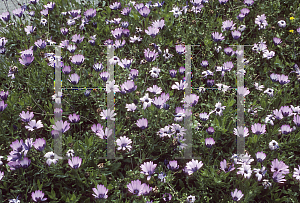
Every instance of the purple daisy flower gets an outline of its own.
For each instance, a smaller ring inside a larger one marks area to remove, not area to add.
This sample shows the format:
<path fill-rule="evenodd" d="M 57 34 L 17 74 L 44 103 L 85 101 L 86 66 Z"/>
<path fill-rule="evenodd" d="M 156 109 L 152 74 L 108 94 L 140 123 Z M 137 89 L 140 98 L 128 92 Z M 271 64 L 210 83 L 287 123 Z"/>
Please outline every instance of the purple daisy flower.
<path fill-rule="evenodd" d="M 19 57 L 19 62 L 23 65 L 28 66 L 33 62 L 34 58 L 33 54 L 33 50 L 29 49 L 28 50 L 22 51 L 21 58 L 21 60 Z"/>
<path fill-rule="evenodd" d="M 222 32 L 221 34 L 217 32 L 213 32 L 215 33 L 212 33 L 212 37 L 213 41 L 218 42 L 219 42 L 225 39 L 225 38 L 226 37 L 222 36 Z"/>
<path fill-rule="evenodd" d="M 69 116 L 69 121 L 72 123 L 76 123 L 80 120 L 80 116 L 75 114 L 74 112 L 73 116 L 71 113 Z"/>
<path fill-rule="evenodd" d="M 154 174 L 156 166 L 157 166 L 157 164 L 153 164 L 153 163 L 151 160 L 150 162 L 146 162 L 140 166 L 142 170 L 141 174 L 142 173 L 145 173 L 143 174 L 148 175 L 147 180 L 150 180 L 151 176 L 152 175 Z"/>
<path fill-rule="evenodd" d="M 129 145 L 132 143 L 131 139 L 130 139 L 125 136 L 122 137 L 122 135 L 120 138 L 116 140 L 116 142 L 119 147 L 116 149 L 120 150 L 124 150 L 129 149 L 127 150 L 131 151 L 132 146 Z"/>
<path fill-rule="evenodd" d="M 187 163 L 185 168 L 184 171 L 190 175 L 192 174 L 201 168 L 203 165 L 202 161 L 199 162 L 198 160 L 191 159 L 193 160 Z"/>
<path fill-rule="evenodd" d="M 34 192 L 32 192 L 31 196 L 33 200 L 33 201 L 37 202 L 46 201 L 47 199 L 48 198 L 44 198 L 44 194 L 41 190 L 37 190 Z"/>
<path fill-rule="evenodd" d="M 231 32 L 231 33 L 234 40 L 238 40 L 241 36 L 241 32 L 240 32 L 236 30 L 234 31 Z"/>
<path fill-rule="evenodd" d="M 24 29 L 27 35 L 33 33 L 33 32 L 36 28 L 37 27 L 30 26 L 26 26 Z"/>
<path fill-rule="evenodd" d="M 79 55 L 77 55 L 72 56 L 72 58 L 71 62 L 76 65 L 81 65 L 84 61 L 85 59 L 83 55 L 77 54 Z"/>
<path fill-rule="evenodd" d="M 228 167 L 227 166 L 227 162 L 225 158 L 224 160 L 220 162 L 220 164 L 221 170 L 222 170 L 226 173 L 227 173 L 234 170 L 235 169 L 234 164 L 233 164 Z"/>
<path fill-rule="evenodd" d="M 0 92 L 0 97 L 3 101 L 7 100 L 9 93 L 8 91 L 5 92 L 3 91 Z"/>
<path fill-rule="evenodd" d="M 236 188 L 234 192 L 231 192 L 231 194 L 233 201 L 239 201 L 244 195 L 244 193 L 243 195 L 241 190 L 238 191 Z"/>
<path fill-rule="evenodd" d="M 140 196 L 142 195 L 144 191 L 143 190 L 144 184 L 143 186 L 140 180 L 133 180 L 135 181 L 131 181 L 131 183 L 127 184 L 127 187 L 130 193 L 131 192 L 133 194 L 138 195 L 136 196 Z"/>
<path fill-rule="evenodd" d="M 233 30 L 235 29 L 235 23 L 232 22 L 234 21 L 225 20 L 227 21 L 222 22 L 222 25 L 223 31 L 228 30 L 226 31 Z"/>
<path fill-rule="evenodd" d="M 45 48 L 47 44 L 44 40 L 40 39 L 34 43 L 35 45 L 41 49 L 44 49 Z"/>
<path fill-rule="evenodd" d="M 205 141 L 205 145 L 209 148 L 211 148 L 215 143 L 214 139 L 212 138 L 206 138 Z"/>
<path fill-rule="evenodd" d="M 82 162 L 82 159 L 78 157 L 74 157 L 73 155 L 72 160 L 70 158 L 68 161 L 69 166 L 74 169 L 78 169 L 80 166 Z"/>
<path fill-rule="evenodd" d="M 64 133 L 70 129 L 70 123 L 66 122 L 68 121 L 63 122 L 63 120 L 59 120 L 61 121 L 56 121 L 55 125 L 52 126 L 53 129 L 60 132 Z"/>
<path fill-rule="evenodd" d="M 9 12 L 5 12 L 1 14 L 0 17 L 3 21 L 8 22 L 10 19 L 10 13 Z"/>
<path fill-rule="evenodd" d="M 24 12 L 25 11 L 21 8 L 20 8 L 13 10 L 13 14 L 18 17 L 21 18 Z"/>
<path fill-rule="evenodd" d="M 45 139 L 41 138 L 38 138 L 38 140 L 37 138 L 33 144 L 33 146 L 34 146 L 36 150 L 41 151 L 43 151 L 46 146 L 46 142 Z"/>
<path fill-rule="evenodd" d="M 185 46 L 183 45 L 176 45 L 175 48 L 176 48 L 176 52 L 181 55 L 185 53 L 186 51 L 185 50 Z"/>
<path fill-rule="evenodd" d="M 107 199 L 108 195 L 107 197 L 108 189 L 103 185 L 97 185 L 97 189 L 95 188 L 93 188 L 93 190 L 95 194 L 92 195 L 97 199 Z"/>
<path fill-rule="evenodd" d="M 33 130 L 41 128 L 43 127 L 42 121 L 41 123 L 41 120 L 40 120 L 36 122 L 36 120 L 32 120 L 28 123 L 29 125 L 30 126 L 25 126 L 25 128 L 31 131 L 35 131 Z"/>
<path fill-rule="evenodd" d="M 88 20 L 96 16 L 96 9 L 91 8 L 89 9 L 85 12 L 84 13 L 85 16 Z"/>
<path fill-rule="evenodd" d="M 70 83 L 75 84 L 73 85 L 78 84 L 80 77 L 79 78 L 78 74 L 74 73 L 75 74 L 69 75 L 69 79 L 68 79 Z"/>
<path fill-rule="evenodd" d="M 148 123 L 147 119 L 143 118 L 142 118 L 138 120 L 136 124 L 137 126 L 143 130 L 147 128 L 148 127 Z"/>
<path fill-rule="evenodd" d="M 178 165 L 176 160 L 172 160 L 174 161 L 169 161 L 169 165 L 168 163 L 167 168 L 173 171 L 177 170 L 179 167 L 179 165 Z"/>
<path fill-rule="evenodd" d="M 121 91 L 122 89 L 121 93 L 123 94 L 132 92 L 136 90 L 137 88 L 136 84 L 135 86 L 133 81 L 129 81 L 129 80 L 125 82 L 121 85 Z"/>
<path fill-rule="evenodd" d="M 150 9 L 144 6 L 144 7 L 138 10 L 138 11 L 140 14 L 141 15 L 145 18 L 149 15 L 150 11 Z"/>
<path fill-rule="evenodd" d="M 76 34 L 72 36 L 72 40 L 73 42 L 78 44 L 82 42 L 84 38 L 84 36 L 82 37 L 80 37 L 80 34 Z"/>

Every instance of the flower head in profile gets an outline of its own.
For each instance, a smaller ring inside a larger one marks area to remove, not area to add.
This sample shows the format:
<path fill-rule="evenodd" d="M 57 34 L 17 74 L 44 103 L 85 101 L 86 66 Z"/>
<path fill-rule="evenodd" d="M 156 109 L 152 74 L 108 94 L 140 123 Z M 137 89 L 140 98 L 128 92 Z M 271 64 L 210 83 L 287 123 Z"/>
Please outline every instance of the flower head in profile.
<path fill-rule="evenodd" d="M 37 202 L 46 201 L 47 199 L 48 198 L 44 198 L 44 194 L 41 190 L 37 190 L 34 192 L 32 192 L 31 196 L 33 200 L 33 201 Z"/>
<path fill-rule="evenodd" d="M 153 164 L 153 163 L 151 160 L 150 162 L 146 162 L 144 163 L 140 166 L 142 170 L 141 174 L 142 173 L 146 175 L 148 175 L 147 180 L 150 180 L 151 176 L 152 175 L 154 174 L 156 166 L 157 166 L 157 164 Z"/>
<path fill-rule="evenodd" d="M 203 165 L 202 161 L 199 162 L 198 160 L 191 159 L 193 160 L 187 163 L 185 168 L 184 171 L 190 175 L 192 174 L 201 168 Z"/>
<path fill-rule="evenodd" d="M 238 188 L 237 190 L 236 188 L 234 192 L 231 192 L 231 194 L 233 201 L 240 201 L 241 199 L 244 195 L 240 189 L 238 192 Z"/>
<path fill-rule="evenodd" d="M 103 185 L 97 185 L 97 188 L 93 188 L 93 192 L 94 192 L 93 196 L 97 199 L 107 199 L 108 195 L 107 197 L 108 189 Z"/>
<path fill-rule="evenodd" d="M 82 162 L 82 159 L 78 157 L 74 157 L 73 155 L 72 160 L 70 158 L 68 161 L 69 166 L 74 169 L 78 169 L 80 166 Z"/>
<path fill-rule="evenodd" d="M 52 126 L 53 129 L 59 132 L 60 132 L 64 133 L 70 129 L 70 123 L 66 122 L 68 121 L 63 122 L 63 120 L 59 120 L 61 121 L 56 121 L 55 125 Z"/>

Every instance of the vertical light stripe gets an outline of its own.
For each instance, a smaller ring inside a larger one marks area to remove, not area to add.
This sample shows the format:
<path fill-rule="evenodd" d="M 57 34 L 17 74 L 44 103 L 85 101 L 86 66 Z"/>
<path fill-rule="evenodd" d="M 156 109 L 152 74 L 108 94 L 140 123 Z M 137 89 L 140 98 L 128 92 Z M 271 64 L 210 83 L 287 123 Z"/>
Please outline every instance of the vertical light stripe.
<path fill-rule="evenodd" d="M 244 96 L 237 94 L 237 126 L 245 128 L 244 127 Z M 239 54 L 237 54 L 237 73 L 242 73 L 240 72 L 244 70 L 244 61 L 243 63 L 244 55 L 244 46 L 242 45 L 238 45 L 237 48 L 237 50 Z M 241 137 L 237 136 L 237 154 L 239 155 L 243 155 L 245 152 L 245 137 Z M 244 74 L 237 74 L 237 87 L 244 87 Z"/>
<path fill-rule="evenodd" d="M 186 139 L 184 142 L 184 144 L 188 144 L 187 145 L 184 150 L 184 156 L 182 157 L 174 157 L 177 159 L 190 159 L 194 158 L 196 159 L 200 159 L 200 157 L 192 157 L 192 133 L 191 122 L 192 108 L 190 103 L 184 102 L 185 115 L 184 120 L 184 128 L 186 129 L 186 133 L 184 137 Z M 185 45 L 186 49 L 185 58 L 185 80 L 187 83 L 188 84 L 186 90 L 185 88 L 184 101 L 186 97 L 191 95 L 191 45 Z"/>
<path fill-rule="evenodd" d="M 114 143 L 115 137 L 115 121 L 108 119 L 107 122 L 107 126 L 109 130 L 112 130 L 112 135 L 107 138 L 107 159 L 114 159 L 115 157 L 115 147 Z M 114 65 L 109 63 L 109 60 L 114 57 L 114 46 L 109 45 L 108 47 L 107 45 L 107 66 L 108 72 L 110 75 L 108 81 L 108 82 L 114 80 Z M 112 90 L 107 96 L 107 109 L 112 110 L 110 111 L 114 110 L 114 93 Z"/>
<path fill-rule="evenodd" d="M 57 45 L 55 45 L 55 65 L 54 63 L 55 71 L 55 82 L 56 80 L 55 87 L 55 94 L 57 95 L 61 93 L 61 69 L 61 47 Z M 54 158 L 59 159 L 63 159 L 62 150 L 62 133 L 63 132 L 59 131 L 59 136 L 54 138 L 54 152 L 56 157 Z M 62 120 L 62 114 L 60 110 L 60 113 L 56 114 L 54 112 L 54 119 L 55 123 L 58 121 Z M 58 99 L 58 103 L 55 102 L 54 107 L 55 110 L 57 108 L 62 109 L 61 100 L 60 96 Z"/>

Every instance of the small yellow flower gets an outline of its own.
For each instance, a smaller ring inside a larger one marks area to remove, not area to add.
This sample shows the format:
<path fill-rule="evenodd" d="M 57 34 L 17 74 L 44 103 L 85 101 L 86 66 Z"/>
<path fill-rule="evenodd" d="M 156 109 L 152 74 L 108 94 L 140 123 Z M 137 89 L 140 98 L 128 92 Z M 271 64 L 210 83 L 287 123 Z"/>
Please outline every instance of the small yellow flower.
<path fill-rule="evenodd" d="M 289 32 L 294 33 L 294 30 L 289 30 Z"/>
<path fill-rule="evenodd" d="M 294 17 L 290 17 L 290 19 L 291 21 L 295 19 Z"/>

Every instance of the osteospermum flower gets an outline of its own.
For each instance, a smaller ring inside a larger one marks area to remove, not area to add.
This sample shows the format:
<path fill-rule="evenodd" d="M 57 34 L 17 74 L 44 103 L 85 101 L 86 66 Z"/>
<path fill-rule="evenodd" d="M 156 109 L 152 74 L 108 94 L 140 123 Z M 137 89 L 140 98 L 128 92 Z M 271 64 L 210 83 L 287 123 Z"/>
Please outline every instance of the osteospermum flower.
<path fill-rule="evenodd" d="M 222 36 L 222 32 L 221 34 L 217 32 L 213 32 L 215 33 L 212 33 L 212 37 L 213 41 L 218 42 L 223 41 L 221 40 L 225 40 L 225 38 L 226 37 Z"/>
<path fill-rule="evenodd" d="M 78 169 L 80 166 L 82 162 L 82 159 L 78 157 L 72 157 L 72 161 L 70 158 L 68 161 L 69 166 L 73 168 L 74 169 Z"/>
<path fill-rule="evenodd" d="M 31 131 L 35 131 L 33 130 L 41 128 L 43 127 L 42 121 L 41 123 L 41 120 L 40 120 L 36 122 L 36 120 L 32 120 L 28 123 L 29 125 L 30 126 L 25 126 L 25 128 Z"/>
<path fill-rule="evenodd" d="M 257 161 L 261 163 L 265 160 L 266 156 L 266 154 L 262 152 L 257 152 L 256 155 Z"/>
<path fill-rule="evenodd" d="M 178 165 L 176 160 L 172 160 L 174 161 L 169 161 L 169 165 L 168 163 L 167 168 L 174 171 L 178 169 L 179 167 L 179 165 Z"/>
<path fill-rule="evenodd" d="M 27 49 L 29 50 L 22 51 L 21 58 L 19 58 L 19 62 L 23 65 L 25 66 L 29 66 L 33 61 L 34 60 L 33 51 L 32 49 Z"/>
<path fill-rule="evenodd" d="M 142 170 L 141 173 L 145 173 L 143 174 L 148 175 L 147 180 L 150 180 L 151 176 L 154 174 L 156 166 L 157 166 L 157 164 L 153 164 L 153 163 L 151 160 L 150 162 L 146 162 L 140 166 Z"/>
<path fill-rule="evenodd" d="M 247 127 L 239 126 L 236 127 L 238 128 L 234 128 L 234 133 L 236 136 L 243 137 L 247 137 L 249 135 L 249 131 Z"/>
<path fill-rule="evenodd" d="M 58 161 L 59 160 L 54 157 L 58 156 L 54 153 L 52 152 L 48 152 L 44 155 L 45 159 L 46 157 L 47 159 L 46 163 L 50 166 L 53 162 L 55 165 Z"/>
<path fill-rule="evenodd" d="M 233 201 L 238 201 L 245 195 L 243 195 L 241 190 L 238 191 L 236 188 L 234 192 L 231 192 L 231 195 L 233 199 Z"/>
<path fill-rule="evenodd" d="M 209 148 L 211 148 L 215 143 L 214 139 L 212 138 L 206 138 L 205 141 L 205 145 Z"/>
<path fill-rule="evenodd" d="M 251 166 L 247 164 L 243 163 L 241 167 L 237 168 L 241 171 L 236 172 L 238 173 L 236 174 L 240 174 L 242 175 L 246 178 L 250 179 L 252 173 Z"/>
<path fill-rule="evenodd" d="M 148 123 L 147 119 L 143 118 L 142 118 L 138 120 L 136 124 L 137 126 L 143 130 L 147 128 L 148 127 Z"/>
<path fill-rule="evenodd" d="M 79 54 L 72 56 L 71 62 L 76 65 L 81 65 L 84 61 L 85 59 L 83 55 Z"/>
<path fill-rule="evenodd" d="M 59 120 L 61 121 L 56 121 L 55 125 L 52 126 L 53 129 L 60 132 L 64 133 L 70 129 L 70 123 L 66 122 L 68 121 L 63 122 L 63 120 Z"/>
<path fill-rule="evenodd" d="M 272 163 L 271 167 L 271 171 L 274 172 L 278 172 L 284 174 L 288 174 L 289 172 L 289 166 L 284 163 L 283 161 L 279 161 L 278 159 L 274 159 L 271 163 Z"/>
<path fill-rule="evenodd" d="M 220 164 L 221 170 L 222 170 L 226 173 L 227 173 L 234 170 L 235 169 L 234 164 L 230 165 L 229 166 L 228 168 L 226 159 L 224 159 L 224 160 L 220 162 Z"/>
<path fill-rule="evenodd" d="M 287 180 L 285 178 L 284 180 L 285 176 L 281 173 L 279 172 L 275 172 L 272 177 L 274 182 L 279 183 L 283 183 Z"/>
<path fill-rule="evenodd" d="M 140 98 L 140 101 L 144 102 L 143 103 L 143 107 L 144 111 L 147 107 L 150 107 L 153 100 L 150 98 L 149 99 L 149 95 L 147 92 L 144 97 Z"/>
<path fill-rule="evenodd" d="M 179 7 L 175 6 L 176 7 L 172 7 L 174 8 L 170 11 L 168 12 L 172 12 L 175 18 L 179 17 L 182 13 L 182 12 Z"/>
<path fill-rule="evenodd" d="M 286 22 L 284 20 L 280 20 L 279 22 L 278 20 L 278 26 L 282 28 L 286 27 Z"/>
<path fill-rule="evenodd" d="M 108 189 L 103 185 L 97 185 L 97 189 L 95 188 L 93 188 L 93 192 L 94 192 L 93 196 L 97 199 L 107 199 L 108 195 L 107 197 Z"/>
<path fill-rule="evenodd" d="M 69 149 L 66 153 L 66 156 L 69 157 L 73 157 L 75 153 L 73 149 Z"/>
<path fill-rule="evenodd" d="M 186 81 L 180 80 L 180 84 L 179 82 L 175 82 L 175 84 L 173 84 L 171 88 L 173 89 L 182 90 L 186 89 L 188 85 Z"/>
<path fill-rule="evenodd" d="M 19 114 L 19 115 L 22 119 L 23 122 L 29 122 L 34 116 L 33 112 L 31 112 L 27 111 L 26 114 L 23 110 L 22 113 Z"/>
<path fill-rule="evenodd" d="M 114 115 L 115 116 L 118 114 L 114 113 L 114 110 L 106 109 L 108 110 L 103 110 L 100 115 L 101 116 L 103 117 L 100 119 L 105 119 L 115 121 Z"/>
<path fill-rule="evenodd" d="M 132 146 L 129 145 L 132 143 L 131 139 L 130 139 L 125 136 L 123 136 L 116 140 L 116 142 L 119 147 L 116 149 L 120 150 L 124 150 L 129 149 L 127 150 L 131 151 Z"/>
<path fill-rule="evenodd" d="M 185 168 L 184 171 L 190 175 L 192 174 L 201 168 L 203 165 L 202 161 L 199 162 L 198 160 L 191 159 L 193 160 L 187 163 Z"/>
<path fill-rule="evenodd" d="M 140 180 L 133 180 L 135 181 L 130 181 L 132 182 L 128 184 L 127 187 L 130 193 L 131 191 L 131 193 L 136 195 L 138 196 L 142 195 L 144 191 L 143 190 L 144 184 L 143 186 Z"/>
<path fill-rule="evenodd" d="M 33 201 L 37 202 L 46 201 L 47 199 L 48 198 L 44 198 L 44 194 L 41 190 L 37 190 L 34 192 L 32 192 L 31 196 L 33 200 Z"/>
<path fill-rule="evenodd" d="M 78 84 L 80 78 L 78 74 L 74 73 L 75 74 L 69 75 L 69 77 L 68 81 L 74 85 Z"/>
<path fill-rule="evenodd" d="M 300 167 L 298 164 L 298 168 L 294 168 L 293 176 L 296 180 L 300 181 Z"/>
<path fill-rule="evenodd" d="M 269 144 L 269 148 L 272 150 L 278 149 L 279 147 L 278 142 L 277 142 L 274 140 L 272 140 Z"/>
<path fill-rule="evenodd" d="M 104 132 L 101 128 L 100 132 L 97 132 L 96 135 L 100 137 L 102 139 L 107 139 L 110 135 L 111 137 L 112 131 L 112 129 L 110 129 L 107 127 L 106 127 Z"/>
<path fill-rule="evenodd" d="M 253 170 L 255 173 L 255 175 L 258 179 L 258 181 L 261 181 L 262 177 L 264 176 L 267 171 L 265 167 L 263 165 L 261 169 L 255 168 Z"/>
<path fill-rule="evenodd" d="M 70 122 L 72 123 L 76 123 L 80 120 L 80 116 L 78 114 L 77 116 L 75 112 L 74 114 L 70 114 L 69 117 L 68 116 Z"/>
<path fill-rule="evenodd" d="M 266 130 L 266 126 L 265 124 L 263 125 L 259 123 L 256 123 L 251 126 L 252 133 L 259 135 L 264 134 L 265 134 Z"/>
<path fill-rule="evenodd" d="M 41 151 L 43 151 L 46 145 L 46 143 L 45 139 L 41 138 L 38 138 L 38 140 L 37 138 L 33 144 L 33 146 L 34 146 L 36 150 Z"/>

